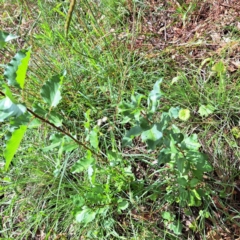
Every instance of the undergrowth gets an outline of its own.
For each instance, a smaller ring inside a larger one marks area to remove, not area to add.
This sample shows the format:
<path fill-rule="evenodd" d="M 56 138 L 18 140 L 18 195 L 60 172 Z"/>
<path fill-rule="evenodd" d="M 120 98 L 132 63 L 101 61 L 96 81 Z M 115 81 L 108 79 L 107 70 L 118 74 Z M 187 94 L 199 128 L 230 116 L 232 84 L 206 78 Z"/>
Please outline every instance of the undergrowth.
<path fill-rule="evenodd" d="M 196 45 L 171 45 L 160 51 L 139 50 L 134 48 L 139 40 L 138 34 L 146 27 L 142 23 L 146 17 L 146 12 L 153 11 L 148 1 L 78 1 L 74 10 L 67 38 L 64 31 L 64 25 L 69 5 L 67 1 L 31 2 L 13 3 L 15 9 L 6 1 L 2 2 L 6 10 L 2 14 L 4 30 L 0 32 L 0 54 L 2 58 L 1 67 L 0 88 L 1 184 L 0 188 L 1 214 L 0 233 L 2 239 L 187 239 L 213 239 L 239 229 L 239 184 L 239 107 L 237 103 L 239 96 L 239 71 L 230 72 L 227 63 L 231 54 L 227 49 L 231 43 L 221 48 L 221 53 L 204 59 L 194 59 L 189 52 L 203 47 Z M 198 1 L 187 4 L 170 1 L 166 6 L 160 4 L 157 11 L 175 7 L 176 11 L 173 16 L 174 23 L 179 21 L 185 29 L 198 9 Z M 238 30 L 228 28 L 233 47 L 238 40 Z M 181 61 L 177 62 L 178 55 L 184 55 Z"/>

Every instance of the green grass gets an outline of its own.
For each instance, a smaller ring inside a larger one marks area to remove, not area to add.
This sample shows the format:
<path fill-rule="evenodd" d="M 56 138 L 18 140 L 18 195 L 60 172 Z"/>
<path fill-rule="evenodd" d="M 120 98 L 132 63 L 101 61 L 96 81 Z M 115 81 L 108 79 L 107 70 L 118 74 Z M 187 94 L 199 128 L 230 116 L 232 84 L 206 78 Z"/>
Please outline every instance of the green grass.
<path fill-rule="evenodd" d="M 125 198 L 130 203 L 128 208 L 120 213 L 112 206 L 104 217 L 99 217 L 87 226 L 76 222 L 73 214 L 77 207 L 76 198 L 92 190 L 86 174 L 71 174 L 71 168 L 75 162 L 85 155 L 85 150 L 80 148 L 70 153 L 59 154 L 58 148 L 46 153 L 41 149 L 50 145 L 49 136 L 56 131 L 44 124 L 36 130 L 28 130 L 23 142 L 14 159 L 9 172 L 1 174 L 0 210 L 1 214 L 0 235 L 1 239 L 33 239 L 41 235 L 43 239 L 194 239 L 197 235 L 206 240 L 207 226 L 211 225 L 212 232 L 219 227 L 235 225 L 239 226 L 239 207 L 234 200 L 234 186 L 239 178 L 239 139 L 231 133 L 234 127 L 239 128 L 239 103 L 240 94 L 239 69 L 232 73 L 228 69 L 219 76 L 214 69 L 215 64 L 222 61 L 227 69 L 231 53 L 226 46 L 219 54 L 207 48 L 210 58 L 207 54 L 201 59 L 192 58 L 191 51 L 206 49 L 205 43 L 196 46 L 188 44 L 180 46 L 173 45 L 161 50 L 142 50 L 134 49 L 134 42 L 143 27 L 143 20 L 150 7 L 145 1 L 117 1 L 112 0 L 96 1 L 85 0 L 77 2 L 67 39 L 64 35 L 65 18 L 68 8 L 68 1 L 56 2 L 32 1 L 12 2 L 16 10 L 6 1 L 0 1 L 0 5 L 5 4 L 6 9 L 2 13 L 5 28 L 9 27 L 13 32 L 24 36 L 25 41 L 20 48 L 32 46 L 32 54 L 26 86 L 25 98 L 38 103 L 42 101 L 39 93 L 41 87 L 48 78 L 66 70 L 67 76 L 63 85 L 63 98 L 59 106 L 59 112 L 64 118 L 64 126 L 81 141 L 85 141 L 86 137 L 84 126 L 84 113 L 91 108 L 91 126 L 95 125 L 97 120 L 107 116 L 108 122 L 101 130 L 100 145 L 103 156 L 109 149 L 117 149 L 124 154 L 118 167 L 114 171 L 103 162 L 97 163 L 103 170 L 98 172 L 98 183 L 107 184 L 107 174 L 111 175 L 111 186 L 115 198 Z M 202 145 L 202 150 L 209 156 L 209 160 L 214 167 L 214 172 L 206 178 L 206 183 L 214 192 L 212 200 L 205 199 L 201 207 L 192 207 L 182 208 L 175 204 L 169 206 L 163 199 L 165 193 L 162 189 L 165 182 L 164 171 L 145 163 L 154 161 L 156 155 L 148 153 L 137 139 L 133 149 L 124 149 L 121 144 L 121 140 L 127 127 L 121 124 L 122 119 L 118 116 L 117 105 L 123 100 L 129 100 L 131 95 L 136 92 L 147 94 L 159 77 L 164 77 L 163 85 L 164 97 L 160 111 L 167 110 L 172 106 L 179 106 L 190 110 L 191 116 L 187 122 L 177 122 L 187 134 L 197 133 Z M 186 220 L 191 223 L 190 230 L 178 236 L 166 227 L 161 216 L 162 211 L 172 211 L 186 226 Z M 6 63 L 20 46 L 16 44 L 8 47 L 8 53 L 1 50 L 0 55 L 5 57 L 1 63 Z M 198 112 L 200 105 L 214 105 L 215 111 L 208 116 L 201 117 Z M 121 173 L 122 169 L 131 166 L 136 178 L 134 182 L 123 180 L 126 175 Z M 231 27 L 228 37 L 239 44 L 239 31 Z M 1 123 L 1 154 L 4 149 L 5 125 Z M 214 199 L 214 195 L 221 195 L 222 207 Z M 192 9 L 184 20 L 185 25 L 196 9 Z M 209 218 L 201 217 L 200 210 L 209 212 Z M 14 23 L 19 18 L 28 22 L 28 24 Z M 181 56 L 179 61 L 171 56 Z M 173 24 L 178 21 L 175 15 Z M 1 163 L 5 160 L 0 156 Z"/>

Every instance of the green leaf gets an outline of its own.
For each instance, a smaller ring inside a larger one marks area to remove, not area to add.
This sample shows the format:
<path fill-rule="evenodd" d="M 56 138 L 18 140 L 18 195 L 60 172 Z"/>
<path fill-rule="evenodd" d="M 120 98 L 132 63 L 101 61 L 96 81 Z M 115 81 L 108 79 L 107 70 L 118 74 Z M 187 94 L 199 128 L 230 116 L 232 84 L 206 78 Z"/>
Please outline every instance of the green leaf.
<path fill-rule="evenodd" d="M 86 206 L 84 206 L 82 211 L 76 214 L 76 221 L 80 223 L 84 223 L 87 224 L 91 222 L 95 219 L 97 213 L 98 212 L 94 211 Z"/>
<path fill-rule="evenodd" d="M 24 87 L 25 80 L 26 76 L 26 73 L 28 68 L 28 64 L 30 59 L 30 52 L 31 54 L 30 50 L 25 53 L 25 56 L 21 61 L 20 65 L 18 67 L 16 74 L 17 74 L 16 79 L 17 82 L 21 88 L 22 90 Z"/>
<path fill-rule="evenodd" d="M 55 112 L 53 111 L 51 111 L 48 115 L 48 120 L 53 124 L 58 127 L 61 127 L 62 126 L 62 122 L 63 120 L 61 116 Z"/>
<path fill-rule="evenodd" d="M 6 97 L 0 101 L 0 122 L 1 122 L 8 118 L 13 117 L 17 117 L 25 113 L 26 111 L 26 107 L 24 105 L 20 104 L 14 104 L 11 100 L 10 98 Z"/>
<path fill-rule="evenodd" d="M 169 154 L 165 153 L 165 150 L 167 149 L 162 149 L 158 157 L 158 164 L 162 164 L 169 163 L 171 160 L 171 154 Z"/>
<path fill-rule="evenodd" d="M 201 204 L 201 198 L 200 196 L 195 189 L 193 191 L 192 189 L 189 193 L 189 197 L 188 206 L 200 206 Z"/>
<path fill-rule="evenodd" d="M 147 143 L 149 148 L 151 149 L 155 149 L 156 146 L 160 141 L 163 135 L 162 132 L 159 131 L 156 124 L 154 124 L 152 128 L 146 131 L 144 131 L 141 135 L 142 141 Z"/>
<path fill-rule="evenodd" d="M 6 67 L 5 66 L 4 76 L 8 82 L 8 84 L 19 88 L 23 88 L 24 84 L 25 77 L 28 63 L 30 56 L 30 55 L 29 51 L 25 50 L 21 50 L 17 52 L 17 53 Z"/>
<path fill-rule="evenodd" d="M 162 132 L 168 127 L 170 122 L 171 122 L 171 119 L 168 113 L 164 112 L 161 114 L 161 118 L 160 121 L 157 125 L 158 130 Z"/>
<path fill-rule="evenodd" d="M 44 100 L 48 105 L 50 107 L 56 107 L 59 103 L 62 97 L 61 96 L 61 92 L 60 92 L 62 84 L 63 78 L 63 76 L 57 75 L 55 76 L 54 76 L 43 85 L 41 91 L 41 95 Z"/>
<path fill-rule="evenodd" d="M 198 111 L 198 113 L 199 113 L 201 117 L 206 116 L 206 117 L 213 113 L 215 109 L 212 105 L 208 104 L 206 105 L 201 105 Z"/>
<path fill-rule="evenodd" d="M 218 76 L 220 76 L 226 72 L 226 67 L 224 65 L 223 61 L 220 61 L 216 63 L 212 68 L 213 71 L 217 73 Z"/>
<path fill-rule="evenodd" d="M 143 131 L 143 129 L 139 126 L 135 126 L 133 127 L 126 133 L 126 137 L 132 138 L 136 136 L 139 136 Z"/>
<path fill-rule="evenodd" d="M 23 125 L 18 129 L 13 132 L 11 137 L 9 141 L 7 142 L 5 151 L 4 152 L 4 157 L 6 161 L 5 166 L 5 170 L 7 171 L 12 160 L 18 148 L 23 137 L 25 132 L 26 132 L 27 128 L 28 127 Z"/>
<path fill-rule="evenodd" d="M 174 219 L 174 217 L 172 213 L 170 212 L 163 212 L 162 215 L 163 219 L 167 220 L 168 221 L 173 221 Z"/>
<path fill-rule="evenodd" d="M 186 178 L 182 177 L 179 177 L 177 180 L 178 184 L 184 187 L 187 186 L 187 182 Z"/>
<path fill-rule="evenodd" d="M 187 121 L 190 117 L 190 113 L 189 109 L 181 109 L 179 112 L 179 119 L 183 121 Z"/>
<path fill-rule="evenodd" d="M 16 104 L 17 102 L 15 98 L 14 98 L 10 89 L 6 84 L 3 84 L 2 88 L 3 87 L 4 88 L 3 92 L 5 93 L 5 96 L 9 98 L 12 102 Z"/>
<path fill-rule="evenodd" d="M 162 79 L 158 80 L 154 85 L 153 89 L 150 93 L 148 97 L 148 106 L 150 110 L 150 112 L 154 113 L 154 111 L 155 113 L 159 103 L 159 99 L 161 98 L 162 94 L 160 89 L 160 85 L 162 81 Z"/>
<path fill-rule="evenodd" d="M 93 148 L 98 149 L 99 144 L 98 137 L 99 127 L 94 127 L 92 131 L 89 133 L 89 137 L 90 143 Z"/>
<path fill-rule="evenodd" d="M 231 130 L 231 132 L 235 138 L 240 139 L 240 128 L 238 127 L 233 127 Z"/>
<path fill-rule="evenodd" d="M 49 151 L 55 148 L 60 146 L 62 144 L 64 136 L 63 134 L 53 134 L 49 137 L 51 138 L 49 139 L 51 143 L 51 145 L 44 148 L 43 147 L 43 151 Z"/>
<path fill-rule="evenodd" d="M 189 184 L 191 188 L 193 188 L 197 186 L 199 182 L 199 179 L 198 179 L 195 178 L 191 179 Z"/>
<path fill-rule="evenodd" d="M 178 107 L 171 107 L 168 112 L 170 117 L 176 119 L 178 118 L 179 114 L 179 112 L 180 108 Z"/>
<path fill-rule="evenodd" d="M 121 199 L 119 199 L 118 202 L 118 206 L 117 206 L 119 211 L 122 210 L 123 210 L 127 209 L 129 205 L 128 201 Z"/>
<path fill-rule="evenodd" d="M 185 168 L 185 159 L 183 158 L 179 158 L 175 161 L 177 161 L 177 167 L 179 172 L 182 173 L 184 172 Z"/>
<path fill-rule="evenodd" d="M 83 171 L 89 169 L 87 168 L 95 162 L 94 158 L 91 157 L 91 153 L 92 152 L 88 151 L 85 157 L 77 161 L 72 167 L 71 171 L 74 175 L 74 173 L 79 173 Z"/>
<path fill-rule="evenodd" d="M 182 141 L 181 146 L 183 149 L 190 150 L 198 150 L 200 147 L 201 146 L 198 141 L 197 134 L 192 134 L 191 136 L 187 137 Z"/>
<path fill-rule="evenodd" d="M 175 234 L 180 235 L 182 232 L 182 227 L 183 227 L 181 222 L 180 221 L 179 219 L 177 222 L 174 222 L 169 224 L 169 229 L 172 230 Z"/>
<path fill-rule="evenodd" d="M 7 42 L 8 42 L 14 39 L 18 38 L 18 36 L 13 35 L 6 32 L 0 31 L 0 49 L 4 47 L 6 43 Z"/>

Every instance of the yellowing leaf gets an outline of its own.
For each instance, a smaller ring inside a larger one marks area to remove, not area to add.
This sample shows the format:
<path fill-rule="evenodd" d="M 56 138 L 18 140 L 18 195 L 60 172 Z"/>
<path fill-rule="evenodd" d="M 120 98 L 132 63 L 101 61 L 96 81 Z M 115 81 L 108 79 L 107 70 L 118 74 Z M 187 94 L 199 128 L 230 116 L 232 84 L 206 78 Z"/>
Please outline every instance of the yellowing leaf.
<path fill-rule="evenodd" d="M 179 112 L 179 116 L 178 114 L 179 119 L 181 119 L 183 121 L 187 121 L 190 117 L 190 113 L 189 109 L 181 109 Z"/>

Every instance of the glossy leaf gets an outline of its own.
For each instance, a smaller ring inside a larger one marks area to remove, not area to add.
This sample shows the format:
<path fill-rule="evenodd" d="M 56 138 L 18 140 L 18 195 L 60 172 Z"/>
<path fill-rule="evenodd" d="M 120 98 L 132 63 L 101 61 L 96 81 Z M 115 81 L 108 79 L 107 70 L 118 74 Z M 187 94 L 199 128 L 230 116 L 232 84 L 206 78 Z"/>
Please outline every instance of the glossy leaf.
<path fill-rule="evenodd" d="M 25 53 L 25 56 L 21 61 L 20 65 L 18 67 L 16 74 L 17 74 L 16 79 L 17 82 L 21 88 L 22 90 L 24 87 L 24 85 L 27 71 L 28 67 L 28 65 L 30 58 L 30 52 L 31 54 L 30 50 Z"/>
<path fill-rule="evenodd" d="M 50 107 L 56 107 L 59 103 L 62 97 L 61 98 L 61 93 L 60 91 L 62 86 L 63 76 L 55 75 L 57 76 L 54 76 L 43 85 L 41 91 L 41 95 L 43 99 L 48 105 Z"/>
<path fill-rule="evenodd" d="M 11 137 L 8 142 L 7 142 L 5 151 L 4 152 L 4 157 L 6 161 L 5 166 L 5 170 L 7 171 L 12 160 L 18 148 L 23 137 L 25 132 L 26 132 L 27 128 L 27 126 L 22 125 L 21 127 L 13 132 Z"/>
<path fill-rule="evenodd" d="M 53 111 L 51 111 L 47 116 L 48 120 L 53 124 L 58 127 L 61 127 L 62 126 L 62 122 L 63 120 L 61 116 L 55 112 Z"/>
<path fill-rule="evenodd" d="M 19 88 L 23 88 L 24 86 L 25 78 L 28 65 L 28 63 L 30 56 L 30 52 L 27 50 L 20 50 L 13 58 L 7 66 L 5 67 L 4 76 L 8 82 L 9 85 L 14 86 Z"/>
<path fill-rule="evenodd" d="M 4 120 L 9 118 L 12 117 L 17 117 L 25 113 L 26 111 L 26 107 L 24 105 L 20 104 L 16 104 L 12 102 L 10 98 L 6 97 L 0 101 L 0 122 L 4 121 Z"/>

